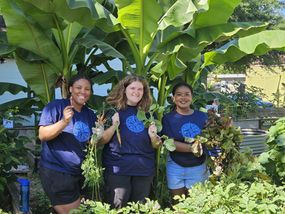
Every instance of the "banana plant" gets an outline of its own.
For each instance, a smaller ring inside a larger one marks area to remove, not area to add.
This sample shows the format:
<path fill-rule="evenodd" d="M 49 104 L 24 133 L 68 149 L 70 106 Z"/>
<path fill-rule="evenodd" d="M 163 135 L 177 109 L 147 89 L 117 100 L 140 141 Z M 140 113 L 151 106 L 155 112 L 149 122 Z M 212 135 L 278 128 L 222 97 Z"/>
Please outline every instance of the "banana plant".
<path fill-rule="evenodd" d="M 54 88 L 60 85 L 63 97 L 67 97 L 67 83 L 72 73 L 75 64 L 85 60 L 85 55 L 91 51 L 84 46 L 77 40 L 86 38 L 94 27 L 100 24 L 105 31 L 114 31 L 116 27 L 116 21 L 113 16 L 109 16 L 110 12 L 99 3 L 91 0 L 83 1 L 69 1 L 61 0 L 55 1 L 47 0 L 43 1 L 27 0 L 4 0 L 0 2 L 1 14 L 3 15 L 7 28 L 8 45 L 15 50 L 15 57 L 17 65 L 23 77 L 30 87 L 45 104 L 54 98 Z"/>
<path fill-rule="evenodd" d="M 130 1 L 116 0 L 114 6 L 111 1 L 86 1 L 80 0 L 72 1 L 60 0 L 56 1 L 46 0 L 40 2 L 35 0 L 2 0 L 0 4 L 2 13 L 6 22 L 9 44 L 15 47 L 16 58 L 18 66 L 24 78 L 39 97 L 47 103 L 53 96 L 54 87 L 61 84 L 63 96 L 66 96 L 66 83 L 75 65 L 80 65 L 86 70 L 90 71 L 96 82 L 113 83 L 122 78 L 129 72 L 152 78 L 154 85 L 159 91 L 157 101 L 159 105 L 164 105 L 166 98 L 171 88 L 171 82 L 179 76 L 188 82 L 195 84 L 209 65 L 220 64 L 217 60 L 209 63 L 207 52 L 213 53 L 217 50 L 211 50 L 211 45 L 216 42 L 225 42 L 247 37 L 253 48 L 260 44 L 252 37 L 248 37 L 257 33 L 265 31 L 267 25 L 259 23 L 229 23 L 228 20 L 234 9 L 239 4 L 240 0 L 227 1 L 223 0 L 200 1 L 184 0 L 173 1 L 139 0 Z M 282 49 L 284 43 L 281 38 L 274 46 L 268 43 L 266 51 Z M 113 59 L 119 59 L 122 64 L 121 70 L 113 69 L 107 62 Z M 249 53 L 241 51 L 244 55 L 249 54 L 260 54 L 258 47 Z M 96 68 L 102 64 L 109 72 L 101 72 Z M 227 56 L 233 57 L 236 52 L 228 51 Z M 278 33 L 285 33 L 272 31 L 273 41 Z M 260 42 L 267 36 L 260 34 Z M 108 7 L 99 4 L 108 2 Z M 236 45 L 237 49 L 243 48 Z M 98 50 L 100 54 L 95 54 Z"/>

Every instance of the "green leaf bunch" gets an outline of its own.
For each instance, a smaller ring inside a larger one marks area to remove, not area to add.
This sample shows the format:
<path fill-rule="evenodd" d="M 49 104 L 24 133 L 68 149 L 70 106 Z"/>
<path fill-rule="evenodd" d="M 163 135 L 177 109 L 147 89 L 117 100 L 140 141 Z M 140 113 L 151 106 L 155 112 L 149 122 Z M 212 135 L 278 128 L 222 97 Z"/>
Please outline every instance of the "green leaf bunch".
<path fill-rule="evenodd" d="M 71 211 L 71 214 L 91 214 L 95 213 L 106 214 L 115 214 L 118 212 L 115 210 L 111 210 L 110 205 L 105 203 L 103 203 L 99 201 L 86 200 L 83 204 L 80 205 L 80 207 Z"/>
<path fill-rule="evenodd" d="M 155 119 L 155 113 L 160 114 L 162 114 L 164 110 L 164 107 L 160 106 L 157 104 L 152 104 L 149 109 L 148 113 L 147 113 L 141 110 L 138 110 L 137 117 L 140 121 L 142 121 L 145 127 L 149 127 L 150 125 L 154 123 L 156 125 L 157 129 L 157 130 L 159 133 L 162 129 L 162 125 L 160 120 Z M 161 137 L 163 140 L 163 146 L 169 151 L 174 151 L 176 147 L 175 147 L 173 139 L 169 139 L 166 135 L 161 136 Z M 148 117 L 147 115 L 148 114 Z"/>
<path fill-rule="evenodd" d="M 141 110 L 138 110 L 137 114 L 137 118 L 144 123 L 145 127 L 149 127 L 153 122 L 156 125 L 157 129 L 157 130 L 159 133 L 162 129 L 162 125 L 160 121 L 155 118 L 155 114 L 157 113 L 158 114 L 162 113 L 164 111 L 164 107 L 157 104 L 152 104 L 149 109 L 148 113 L 145 112 Z"/>
<path fill-rule="evenodd" d="M 81 166 L 83 176 L 85 177 L 83 188 L 87 186 L 91 188 L 92 190 L 92 199 L 96 198 L 94 199 L 101 200 L 100 187 L 103 182 L 103 172 L 104 170 L 101 165 L 98 159 L 97 152 L 98 154 L 97 148 L 97 144 L 100 138 L 100 137 L 96 135 L 99 133 L 93 133 L 92 137 L 91 135 L 91 140 L 87 147 L 87 154 Z M 99 127 L 96 126 L 100 126 L 100 125 L 101 124 L 96 122 L 96 125 L 95 129 Z"/>
<path fill-rule="evenodd" d="M 235 162 L 238 158 L 239 154 L 239 146 L 243 140 L 243 136 L 240 129 L 231 125 L 231 118 L 226 116 L 219 116 L 212 110 L 208 110 L 208 120 L 206 125 L 201 134 L 191 140 L 191 142 L 200 143 L 205 145 L 206 149 L 210 151 L 212 150 L 216 150 L 217 148 L 221 150 L 216 157 L 212 157 L 212 156 L 207 159 L 207 163 L 211 170 L 220 177 L 221 172 L 225 173 L 231 169 Z"/>

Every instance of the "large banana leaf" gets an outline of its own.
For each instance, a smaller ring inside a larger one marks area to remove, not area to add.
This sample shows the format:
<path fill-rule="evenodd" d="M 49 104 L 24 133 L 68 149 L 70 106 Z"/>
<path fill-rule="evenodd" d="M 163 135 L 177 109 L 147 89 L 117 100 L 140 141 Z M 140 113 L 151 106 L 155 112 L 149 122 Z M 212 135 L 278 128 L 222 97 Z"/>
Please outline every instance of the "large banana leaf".
<path fill-rule="evenodd" d="M 230 23 L 220 24 L 212 26 L 207 26 L 196 30 L 196 35 L 195 37 L 200 45 L 206 45 L 210 44 L 214 42 L 220 42 L 225 41 L 233 37 L 243 37 L 257 33 L 266 29 L 267 25 L 268 24 L 249 22 L 236 22 L 234 23 Z"/>
<path fill-rule="evenodd" d="M 127 0 L 115 0 L 118 10 L 118 20 L 122 26 L 128 33 L 132 42 L 138 45 L 138 53 L 141 59 L 144 63 L 144 61 L 153 41 L 156 32 L 158 27 L 158 21 L 162 14 L 162 10 L 156 0 L 135 0 L 131 1 Z"/>
<path fill-rule="evenodd" d="M 227 23 L 229 18 L 233 12 L 236 7 L 240 4 L 241 0 L 209 0 L 207 1 L 201 0 L 199 1 L 195 1 L 195 4 L 198 9 L 198 11 L 195 15 L 192 24 L 191 22 L 191 27 L 196 29 L 200 28 L 205 27 L 222 24 Z"/>
<path fill-rule="evenodd" d="M 96 1 L 90 0 L 55 0 L 57 1 L 49 0 L 40 0 L 42 1 L 34 0 L 23 0 L 37 7 L 41 10 L 52 14 L 56 13 L 58 17 L 62 17 L 70 22 L 77 22 L 86 27 L 91 28 L 95 25 L 99 26 L 107 32 L 111 32 L 118 29 L 118 23 L 115 17 L 106 9 L 102 5 Z"/>
<path fill-rule="evenodd" d="M 16 55 L 16 62 L 18 67 L 21 72 L 22 76 L 25 77 L 25 80 L 27 83 L 36 94 L 38 96 L 39 96 L 43 103 L 47 103 L 53 99 L 57 80 L 58 80 L 58 76 L 57 74 L 53 72 L 54 68 L 54 67 L 49 64 L 43 63 L 28 63 Z"/>
<path fill-rule="evenodd" d="M 238 60 L 244 56 L 249 54 L 260 55 L 264 54 L 271 50 L 285 51 L 285 31 L 279 30 L 267 30 L 269 31 L 264 31 L 245 37 L 233 40 L 228 43 L 217 50 L 205 53 L 205 65 L 216 64 L 222 64 L 226 62 L 233 62 Z"/>
<path fill-rule="evenodd" d="M 179 27 L 183 26 L 183 25 L 191 22 L 195 13 L 198 10 L 195 5 L 194 5 L 192 0 L 179 0 L 181 1 L 176 1 L 163 16 L 159 22 L 159 30 L 162 30 L 168 27 L 169 26 Z"/>
<path fill-rule="evenodd" d="M 28 84 L 45 103 L 50 101 L 53 97 L 54 91 L 58 80 L 62 78 L 68 81 L 74 62 L 84 64 L 86 51 L 80 42 L 76 42 L 79 36 L 83 40 L 88 34 L 90 30 L 82 29 L 86 26 L 100 25 L 102 29 L 112 31 L 116 28 L 117 21 L 115 17 L 100 4 L 91 0 L 83 1 L 74 1 L 59 0 L 55 1 L 47 0 L 40 1 L 28 0 L 4 0 L 0 2 L 1 13 L 3 14 L 7 27 L 9 44 L 17 48 L 16 57 L 18 67 L 23 77 Z M 124 57 L 106 44 L 97 39 L 97 45 L 101 50 L 114 57 Z M 66 85 L 61 85 L 63 94 L 66 90 Z M 21 52 L 27 53 L 18 55 Z M 79 57 L 79 53 L 84 56 Z M 78 62 L 79 58 L 82 62 Z"/>
<path fill-rule="evenodd" d="M 90 34 L 84 38 L 78 40 L 78 42 L 82 45 L 87 48 L 91 48 L 95 46 L 96 46 L 105 54 L 103 55 L 109 56 L 114 58 L 118 58 L 122 59 L 126 57 L 123 55 L 112 46 L 93 35 L 91 34 Z"/>
<path fill-rule="evenodd" d="M 14 51 L 15 49 L 16 48 L 8 44 L 6 33 L 7 32 L 1 31 L 0 32 L 0 56 L 3 55 L 8 54 Z"/>
<path fill-rule="evenodd" d="M 39 100 L 35 98 L 19 98 L 21 99 L 17 99 L 10 101 L 9 101 L 0 105 L 0 112 L 5 112 L 16 107 L 18 107 L 18 109 L 22 116 L 23 115 L 31 115 L 33 114 L 35 109 L 33 108 L 37 107 L 40 109 L 42 109 L 44 107 L 43 103 Z"/>
<path fill-rule="evenodd" d="M 19 93 L 20 92 L 27 92 L 28 90 L 28 88 L 24 86 L 12 83 L 0 82 L 0 95 L 1 95 L 6 92 L 9 92 L 14 95 Z"/>
<path fill-rule="evenodd" d="M 190 62 L 198 57 L 204 49 L 206 47 L 214 42 L 219 41 L 223 41 L 230 38 L 235 35 L 239 36 L 243 36 L 264 30 L 266 25 L 257 24 L 251 23 L 248 24 L 244 23 L 230 23 L 226 24 L 222 24 L 220 25 L 207 27 L 196 30 L 196 33 L 194 34 L 188 30 L 175 32 L 168 30 L 171 28 L 167 28 L 163 34 L 163 42 L 158 45 L 157 49 L 161 52 L 168 53 L 165 58 L 160 58 L 160 62 L 152 69 L 152 73 L 156 76 L 161 76 L 166 70 L 168 73 L 168 75 L 171 80 L 173 79 L 182 72 L 186 69 L 185 63 Z M 170 58 L 171 53 L 173 55 Z M 196 74 L 191 76 L 197 76 Z M 169 31 L 169 35 L 167 34 Z"/>
<path fill-rule="evenodd" d="M 177 57 L 177 52 L 176 54 L 172 54 L 167 56 L 159 63 L 154 67 L 152 69 L 152 75 L 153 73 L 156 77 L 160 77 L 163 73 L 163 71 L 167 71 L 169 76 L 170 80 L 172 80 L 176 77 L 183 71 L 188 67 Z"/>
<path fill-rule="evenodd" d="M 23 14 L 21 10 L 16 10 L 13 8 L 23 5 L 24 8 L 27 5 L 23 2 L 21 2 L 10 0 L 3 0 L 1 4 L 0 4 L 7 28 L 7 34 L 9 43 L 13 45 L 30 51 L 40 56 L 47 62 L 54 66 L 53 72 L 60 73 L 62 66 L 61 55 L 57 47 L 52 41 L 51 37 L 45 32 L 34 24 L 30 19 Z M 42 16 L 46 16 L 46 14 L 42 14 Z"/>

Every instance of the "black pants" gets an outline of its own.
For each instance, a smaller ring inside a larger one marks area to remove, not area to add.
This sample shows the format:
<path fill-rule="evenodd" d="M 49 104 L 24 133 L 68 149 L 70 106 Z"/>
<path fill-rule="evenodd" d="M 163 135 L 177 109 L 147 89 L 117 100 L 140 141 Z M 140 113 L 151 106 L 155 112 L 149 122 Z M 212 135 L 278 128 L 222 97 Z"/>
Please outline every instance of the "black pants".
<path fill-rule="evenodd" d="M 49 198 L 53 206 L 58 205 L 62 205 L 71 203 L 75 201 L 80 198 L 80 197 L 83 193 L 82 186 L 84 181 L 84 177 L 81 175 L 77 175 L 79 176 L 68 174 L 63 172 L 55 171 L 51 169 L 40 167 L 40 177 L 43 188 L 45 192 Z"/>
<path fill-rule="evenodd" d="M 104 177 L 105 183 L 105 187 L 106 201 L 110 204 L 112 208 L 121 208 L 127 205 L 128 202 L 140 202 L 144 203 L 146 198 L 149 196 L 151 185 L 153 180 L 153 176 L 124 176 L 109 174 L 105 173 Z"/>

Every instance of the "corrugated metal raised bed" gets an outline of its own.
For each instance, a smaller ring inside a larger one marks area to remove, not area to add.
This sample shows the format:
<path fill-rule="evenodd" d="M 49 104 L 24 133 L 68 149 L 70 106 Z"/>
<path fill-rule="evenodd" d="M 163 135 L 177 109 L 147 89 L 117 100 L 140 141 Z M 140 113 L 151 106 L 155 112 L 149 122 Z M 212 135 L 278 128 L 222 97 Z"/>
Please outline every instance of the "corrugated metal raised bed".
<path fill-rule="evenodd" d="M 257 155 L 267 150 L 266 140 L 267 138 L 268 132 L 264 130 L 256 129 L 242 129 L 242 132 L 244 136 L 244 139 L 240 146 L 240 150 L 243 151 L 244 151 L 249 147 L 252 151 L 253 155 Z"/>

